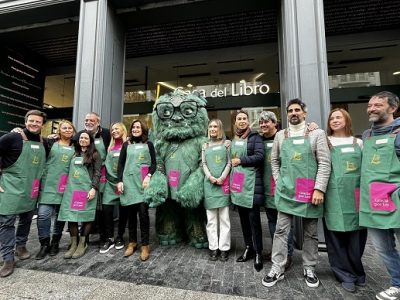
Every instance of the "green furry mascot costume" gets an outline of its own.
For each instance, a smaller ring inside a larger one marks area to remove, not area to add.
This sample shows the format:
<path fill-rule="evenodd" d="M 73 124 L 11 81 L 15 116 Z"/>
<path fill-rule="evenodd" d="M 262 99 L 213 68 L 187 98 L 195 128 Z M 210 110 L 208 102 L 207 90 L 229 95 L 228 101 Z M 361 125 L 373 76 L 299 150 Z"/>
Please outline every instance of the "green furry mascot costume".
<path fill-rule="evenodd" d="M 207 140 L 206 135 L 208 123 L 208 116 L 205 107 L 207 101 L 196 93 L 188 94 L 178 89 L 173 92 L 160 97 L 152 114 L 153 125 L 155 140 L 155 147 L 157 155 L 157 170 L 151 179 L 150 186 L 145 191 L 145 200 L 153 207 L 157 206 L 156 217 L 156 229 L 161 245 L 175 244 L 187 237 L 190 244 L 198 248 L 208 248 L 208 244 L 205 229 L 206 216 L 202 202 L 203 198 L 203 184 L 204 176 L 201 164 L 201 152 L 202 144 Z"/>

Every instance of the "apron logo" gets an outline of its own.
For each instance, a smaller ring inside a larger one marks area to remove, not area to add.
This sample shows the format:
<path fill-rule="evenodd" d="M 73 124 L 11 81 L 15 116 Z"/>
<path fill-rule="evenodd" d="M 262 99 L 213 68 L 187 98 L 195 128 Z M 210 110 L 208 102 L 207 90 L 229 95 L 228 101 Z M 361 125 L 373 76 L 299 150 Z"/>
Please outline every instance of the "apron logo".
<path fill-rule="evenodd" d="M 271 154 L 268 154 L 267 157 L 267 161 L 270 162 L 271 162 Z"/>
<path fill-rule="evenodd" d="M 222 160 L 220 156 L 218 155 L 216 156 L 215 157 L 215 163 L 217 164 L 221 164 Z"/>
<path fill-rule="evenodd" d="M 139 160 L 144 160 L 145 158 L 143 153 L 141 152 L 138 157 Z"/>
<path fill-rule="evenodd" d="M 33 156 L 32 163 L 33 164 L 39 164 L 40 161 L 38 156 L 34 155 L 36 156 Z"/>
<path fill-rule="evenodd" d="M 73 175 L 74 178 L 80 178 L 80 172 L 77 170 L 76 170 Z"/>
<path fill-rule="evenodd" d="M 176 157 L 175 152 L 171 154 L 170 157 L 171 159 L 175 159 L 175 155 Z"/>
<path fill-rule="evenodd" d="M 346 170 L 349 171 L 353 171 L 357 170 L 357 169 L 356 165 L 352 162 L 348 161 L 346 161 Z"/>
<path fill-rule="evenodd" d="M 118 167 L 118 162 L 114 162 L 113 165 L 112 169 L 114 170 L 112 171 L 117 171 Z"/>
<path fill-rule="evenodd" d="M 302 154 L 296 151 L 295 151 L 293 155 L 292 160 L 299 161 L 303 160 L 302 159 Z"/>
<path fill-rule="evenodd" d="M 61 161 L 65 163 L 69 162 L 68 161 L 68 155 L 64 154 L 63 154 L 61 158 Z"/>
<path fill-rule="evenodd" d="M 371 164 L 380 164 L 380 155 L 376 154 L 375 153 L 371 161 Z"/>

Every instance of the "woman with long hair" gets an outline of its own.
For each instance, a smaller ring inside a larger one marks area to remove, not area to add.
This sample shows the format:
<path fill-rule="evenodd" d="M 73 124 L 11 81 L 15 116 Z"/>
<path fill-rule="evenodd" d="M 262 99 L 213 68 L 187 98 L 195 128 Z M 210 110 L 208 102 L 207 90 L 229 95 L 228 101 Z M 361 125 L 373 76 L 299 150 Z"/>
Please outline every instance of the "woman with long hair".
<path fill-rule="evenodd" d="M 230 141 L 226 140 L 221 120 L 217 119 L 211 119 L 208 125 L 208 141 L 202 145 L 202 160 L 203 170 L 205 175 L 204 180 L 204 205 L 206 209 L 207 217 L 207 225 L 206 229 L 209 244 L 210 256 L 210 260 L 215 261 L 220 254 L 220 261 L 228 261 L 229 253 L 231 242 L 231 237 L 229 211 L 230 198 L 229 183 L 229 174 L 231 166 L 230 155 Z"/>
<path fill-rule="evenodd" d="M 354 292 L 356 285 L 361 286 L 365 286 L 365 273 L 361 259 L 364 251 L 367 238 L 367 230 L 359 227 L 358 215 L 360 188 L 360 173 L 362 154 L 362 141 L 354 137 L 352 133 L 352 124 L 350 116 L 344 109 L 338 108 L 331 111 L 328 118 L 328 142 L 331 152 L 332 170 L 326 194 L 325 208 L 324 213 L 324 231 L 330 265 L 335 276 L 341 283 L 343 288 L 350 292 Z"/>
<path fill-rule="evenodd" d="M 81 132 L 78 141 L 76 145 L 75 154 L 72 159 L 70 165 L 67 187 L 62 199 L 58 221 L 68 221 L 68 223 L 71 239 L 70 249 L 65 253 L 64 258 L 68 259 L 73 258 L 79 258 L 85 254 L 87 247 L 87 238 L 90 232 L 92 224 L 95 218 L 96 207 L 96 203 L 98 195 L 100 176 L 100 172 L 102 161 L 100 156 L 95 147 L 93 136 L 85 132 Z M 80 221 L 82 224 L 81 234 L 78 241 L 78 224 Z"/>
<path fill-rule="evenodd" d="M 65 223 L 57 220 L 61 202 L 67 182 L 70 163 L 74 153 L 74 148 L 72 142 L 72 138 L 76 132 L 74 125 L 69 120 L 62 120 L 59 124 L 56 134 L 57 139 L 48 139 L 48 143 L 50 148 L 50 152 L 46 162 L 46 166 L 41 181 L 41 186 L 38 210 L 37 224 L 39 240 L 41 247 L 35 258 L 39 260 L 43 259 L 48 254 L 52 256 L 56 255 L 59 251 L 59 243 Z M 52 216 L 55 215 L 55 221 L 53 226 L 51 243 L 50 244 Z"/>
<path fill-rule="evenodd" d="M 148 204 L 144 202 L 143 193 L 144 189 L 148 187 L 150 182 L 150 178 L 156 170 L 156 159 L 154 146 L 152 142 L 148 140 L 148 129 L 145 123 L 139 120 L 134 120 L 131 125 L 128 133 L 129 138 L 123 145 L 120 154 L 118 173 L 118 183 L 117 188 L 120 195 L 120 199 L 123 211 L 122 220 L 120 216 L 121 227 L 125 228 L 127 215 L 129 232 L 129 242 L 123 257 L 131 256 L 138 246 L 137 231 L 137 213 L 139 216 L 140 227 L 141 235 L 141 252 L 139 257 L 141 261 L 146 261 L 149 257 L 149 223 Z"/>

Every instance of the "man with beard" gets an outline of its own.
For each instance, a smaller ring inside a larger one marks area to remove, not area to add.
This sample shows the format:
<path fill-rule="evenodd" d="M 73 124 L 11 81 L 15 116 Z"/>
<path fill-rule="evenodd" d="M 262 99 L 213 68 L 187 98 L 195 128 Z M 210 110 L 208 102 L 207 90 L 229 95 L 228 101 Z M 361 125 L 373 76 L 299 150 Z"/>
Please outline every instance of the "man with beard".
<path fill-rule="evenodd" d="M 11 275 L 14 269 L 14 248 L 16 247 L 15 251 L 20 260 L 28 259 L 30 254 L 26 247 L 27 242 L 33 215 L 39 193 L 40 179 L 42 175 L 45 164 L 48 151 L 47 141 L 44 141 L 40 135 L 42 127 L 46 120 L 46 114 L 37 110 L 31 110 L 26 113 L 25 118 L 25 126 L 27 127 L 20 132 L 13 132 L 3 135 L 0 139 L 0 167 L 1 171 L 0 184 L 0 249 L 4 263 L 0 271 L 0 277 L 5 277 Z M 19 218 L 17 230 L 15 230 L 15 223 L 18 216 Z"/>
<path fill-rule="evenodd" d="M 400 118 L 394 119 L 394 114 L 400 105 L 398 96 L 390 92 L 384 91 L 372 96 L 369 101 L 367 111 L 372 127 L 363 133 L 363 139 L 364 145 L 361 172 L 361 194 L 359 219 L 360 225 L 366 227 L 376 250 L 382 259 L 391 277 L 391 287 L 377 294 L 376 298 L 382 300 L 393 300 L 400 299 L 400 255 L 396 247 L 396 235 L 399 242 L 400 238 L 400 133 Z"/>
<path fill-rule="evenodd" d="M 273 241 L 272 256 L 272 266 L 269 272 L 262 281 L 263 286 L 271 287 L 284 278 L 285 265 L 287 261 L 288 247 L 288 236 L 294 216 L 302 217 L 304 234 L 303 253 L 303 274 L 308 287 L 319 287 L 319 280 L 315 272 L 318 256 L 318 237 L 317 230 L 318 218 L 323 217 L 323 207 L 324 195 L 329 179 L 331 167 L 330 154 L 325 132 L 319 128 L 310 132 L 304 120 L 307 114 L 307 108 L 304 102 L 299 99 L 294 99 L 289 101 L 286 108 L 289 122 L 289 128 L 278 132 L 275 137 L 271 155 L 272 172 L 276 183 L 275 196 L 275 202 L 278 213 L 278 218 Z"/>

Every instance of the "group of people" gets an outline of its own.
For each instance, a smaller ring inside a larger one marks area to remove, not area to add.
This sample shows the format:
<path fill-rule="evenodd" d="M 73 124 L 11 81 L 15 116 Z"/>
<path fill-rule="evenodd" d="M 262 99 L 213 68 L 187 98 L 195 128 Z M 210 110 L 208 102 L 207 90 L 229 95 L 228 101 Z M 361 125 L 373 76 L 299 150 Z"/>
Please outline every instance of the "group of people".
<path fill-rule="evenodd" d="M 368 232 L 392 279 L 390 288 L 377 294 L 377 299 L 400 299 L 400 255 L 396 248 L 395 237 L 399 238 L 400 216 L 397 207 L 400 203 L 400 118 L 393 119 L 400 103 L 398 97 L 390 92 L 381 92 L 371 97 L 367 111 L 372 127 L 364 132 L 361 140 L 353 136 L 350 115 L 343 109 L 334 109 L 329 113 L 327 133 L 313 124 L 306 123 L 307 107 L 301 99 L 291 99 L 287 105 L 288 128 L 278 131 L 277 117 L 273 112 L 263 111 L 259 117 L 260 133 L 251 129 L 247 111 L 240 110 L 235 117 L 234 135 L 231 141 L 226 138 L 220 119 L 212 119 L 208 125 L 208 141 L 202 145 L 201 157 L 204 176 L 204 205 L 207 216 L 207 233 L 210 260 L 228 261 L 231 244 L 230 203 L 234 204 L 238 210 L 245 247 L 237 262 L 245 262 L 253 258 L 255 271 L 263 269 L 263 249 L 260 211 L 263 206 L 267 215 L 269 231 L 272 241 L 271 268 L 262 280 L 264 286 L 271 287 L 284 278 L 284 272 L 292 266 L 293 246 L 293 216 L 301 217 L 303 236 L 303 274 L 308 287 L 318 287 L 320 282 L 315 271 L 318 259 L 318 219 L 322 218 L 329 260 L 333 273 L 347 291 L 354 292 L 357 286 L 365 286 L 366 280 L 362 259 Z M 125 247 L 124 232 L 128 223 L 128 242 L 123 256 L 131 256 L 138 247 L 137 228 L 137 215 L 139 215 L 141 236 L 139 260 L 146 261 L 149 257 L 149 212 L 142 192 L 150 185 L 151 177 L 157 169 L 155 147 L 148 137 L 148 128 L 141 120 L 133 120 L 128 132 L 123 123 L 114 123 L 109 130 L 100 126 L 100 117 L 95 113 L 89 113 L 85 119 L 85 129 L 77 133 L 71 121 L 61 121 L 56 135 L 45 140 L 39 135 L 47 115 L 34 109 L 26 114 L 24 130 L 7 134 L 0 138 L 1 175 L 0 180 L 0 247 L 4 262 L 0 272 L 0 278 L 10 275 L 14 268 L 14 254 L 23 260 L 30 257 L 26 244 L 35 207 L 38 201 L 38 234 L 41 247 L 35 259 L 42 259 L 47 255 L 56 255 L 59 251 L 59 243 L 66 220 L 71 238 L 69 249 L 63 258 L 79 258 L 85 254 L 89 236 L 95 226 L 100 233 L 102 241 L 100 253 L 107 253 L 111 248 L 121 249 Z M 118 233 L 114 239 L 114 214 L 119 211 Z M 57 216 L 51 233 L 52 215 Z M 14 225 L 18 216 L 19 221 L 16 233 Z"/>

